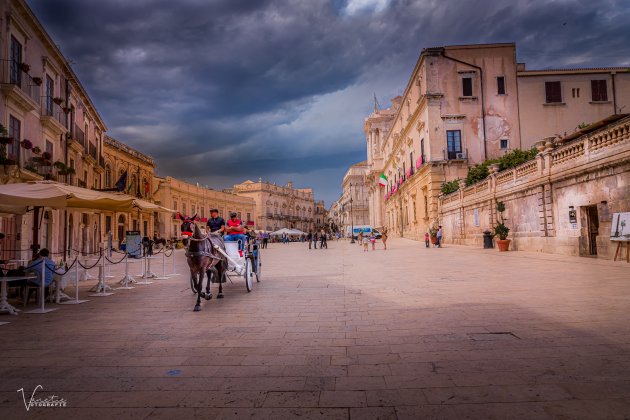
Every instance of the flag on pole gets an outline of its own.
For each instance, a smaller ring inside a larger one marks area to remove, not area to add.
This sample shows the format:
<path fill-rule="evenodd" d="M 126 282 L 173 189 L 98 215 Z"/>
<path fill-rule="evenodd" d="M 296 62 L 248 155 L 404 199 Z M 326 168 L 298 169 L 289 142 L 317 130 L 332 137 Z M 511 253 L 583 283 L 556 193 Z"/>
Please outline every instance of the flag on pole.
<path fill-rule="evenodd" d="M 380 176 L 379 180 L 379 184 L 382 188 L 383 187 L 387 185 L 387 178 L 383 172 Z"/>
<path fill-rule="evenodd" d="M 120 177 L 118 181 L 117 181 L 114 188 L 120 192 L 124 192 L 126 188 L 127 180 L 127 171 L 125 171 Z"/>

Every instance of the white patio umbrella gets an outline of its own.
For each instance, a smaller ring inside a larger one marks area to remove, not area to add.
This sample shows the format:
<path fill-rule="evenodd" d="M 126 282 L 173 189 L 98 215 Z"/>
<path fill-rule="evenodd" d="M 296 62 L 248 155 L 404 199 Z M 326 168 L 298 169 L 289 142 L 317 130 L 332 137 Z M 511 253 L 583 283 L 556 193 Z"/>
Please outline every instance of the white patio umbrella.
<path fill-rule="evenodd" d="M 134 198 L 130 196 L 91 190 L 51 181 L 41 181 L 37 182 L 17 183 L 0 185 L 0 208 L 7 210 L 6 206 L 12 207 L 16 215 L 20 214 L 25 207 L 48 207 L 56 209 L 65 208 L 81 208 L 110 211 L 127 212 L 132 210 Z"/>
<path fill-rule="evenodd" d="M 126 212 L 132 211 L 134 198 L 129 196 L 91 190 L 50 181 L 42 181 L 40 182 L 17 183 L 0 185 L 0 206 L 4 212 L 10 211 L 14 214 L 25 214 L 27 207 L 34 207 L 34 214 L 33 245 L 37 244 L 38 230 L 38 216 L 41 209 L 47 207 L 56 209 L 69 208 L 80 208 L 84 209 Z M 45 265 L 41 263 L 41 285 L 40 296 L 41 304 L 40 308 L 29 312 L 34 313 L 46 313 L 55 309 L 45 309 L 45 302 L 44 282 L 45 274 Z"/>
<path fill-rule="evenodd" d="M 278 236 L 280 236 L 284 234 L 290 235 L 295 234 L 291 229 L 285 228 L 281 228 L 283 229 L 280 229 L 271 233 L 271 235 Z"/>

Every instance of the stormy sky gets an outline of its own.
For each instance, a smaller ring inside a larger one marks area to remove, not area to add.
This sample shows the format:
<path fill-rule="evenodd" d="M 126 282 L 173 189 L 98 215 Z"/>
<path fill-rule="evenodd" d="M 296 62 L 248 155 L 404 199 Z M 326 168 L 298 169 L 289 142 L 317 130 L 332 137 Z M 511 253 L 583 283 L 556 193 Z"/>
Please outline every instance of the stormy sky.
<path fill-rule="evenodd" d="M 327 206 L 339 196 L 342 177 L 349 165 L 365 159 L 363 120 L 371 112 L 375 93 L 382 107 L 403 90 L 422 48 L 466 43 L 517 42 L 518 60 L 533 68 L 630 65 L 630 2 L 623 0 L 195 0 L 27 0 L 34 11 L 73 66 L 114 137 L 156 158 L 158 175 L 169 175 L 217 188 L 225 188 L 249 178 L 284 183 L 291 179 L 298 187 L 314 187 L 317 199 L 325 199 Z"/>

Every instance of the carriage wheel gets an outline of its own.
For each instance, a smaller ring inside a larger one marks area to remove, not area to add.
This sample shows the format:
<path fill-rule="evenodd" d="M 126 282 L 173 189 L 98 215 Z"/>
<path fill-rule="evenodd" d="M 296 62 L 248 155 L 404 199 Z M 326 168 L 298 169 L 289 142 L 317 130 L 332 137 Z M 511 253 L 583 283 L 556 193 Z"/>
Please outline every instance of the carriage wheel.
<path fill-rule="evenodd" d="M 248 292 L 252 292 L 253 281 L 252 264 L 250 259 L 246 257 L 245 262 L 245 272 L 244 272 L 246 287 Z"/>
<path fill-rule="evenodd" d="M 258 250 L 257 255 L 255 259 L 255 264 L 256 270 L 255 268 L 256 278 L 257 282 L 260 282 L 262 278 L 261 273 L 262 268 L 261 259 L 261 255 L 260 250 Z"/>

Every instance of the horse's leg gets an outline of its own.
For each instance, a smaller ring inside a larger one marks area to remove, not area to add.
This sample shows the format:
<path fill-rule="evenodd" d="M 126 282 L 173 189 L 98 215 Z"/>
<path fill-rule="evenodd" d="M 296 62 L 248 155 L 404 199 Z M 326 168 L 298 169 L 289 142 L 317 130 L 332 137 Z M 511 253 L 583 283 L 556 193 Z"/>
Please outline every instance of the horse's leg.
<path fill-rule="evenodd" d="M 195 307 L 194 308 L 194 312 L 202 310 L 200 305 L 201 303 L 202 283 L 203 279 L 203 274 L 199 272 L 198 272 L 194 275 L 196 276 L 197 284 L 197 302 Z"/>
<path fill-rule="evenodd" d="M 211 286 L 212 279 L 218 277 L 218 273 L 215 267 L 210 267 L 207 271 L 206 273 L 207 277 L 207 282 L 205 299 L 208 300 L 212 299 Z"/>

